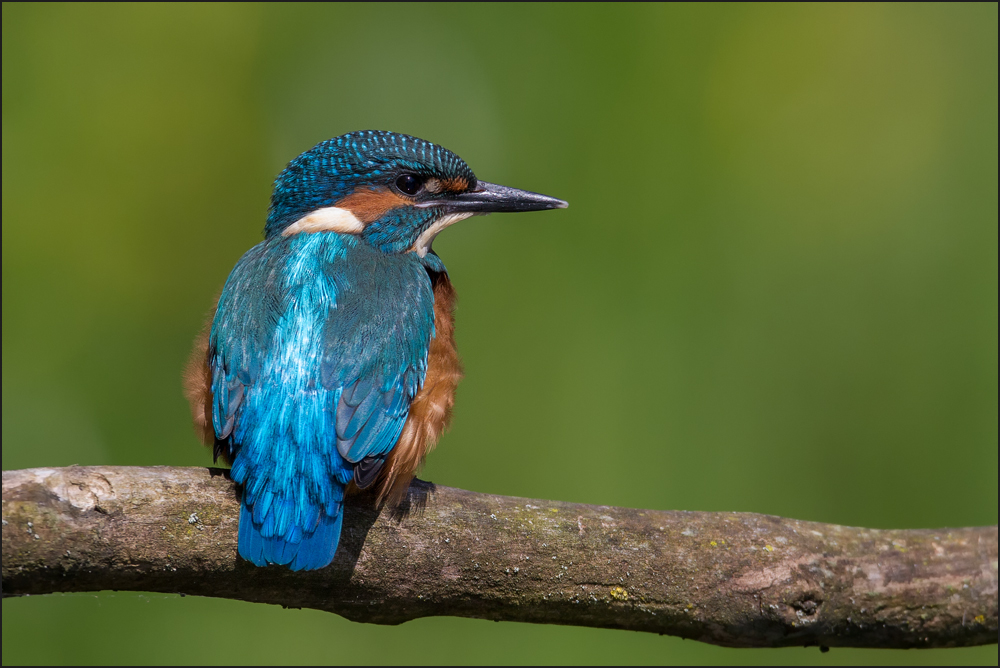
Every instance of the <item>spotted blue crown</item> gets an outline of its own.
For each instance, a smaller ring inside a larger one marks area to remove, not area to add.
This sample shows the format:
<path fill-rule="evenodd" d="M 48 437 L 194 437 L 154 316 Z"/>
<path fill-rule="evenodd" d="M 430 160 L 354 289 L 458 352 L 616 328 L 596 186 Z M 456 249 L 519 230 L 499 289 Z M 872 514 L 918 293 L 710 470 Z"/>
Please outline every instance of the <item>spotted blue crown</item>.
<path fill-rule="evenodd" d="M 350 133 L 321 142 L 291 161 L 275 180 L 265 232 L 267 236 L 274 235 L 312 210 L 330 206 L 353 191 L 360 184 L 375 184 L 402 170 L 409 170 L 422 176 L 449 179 L 465 179 L 473 189 L 477 183 L 476 175 L 459 156 L 436 144 L 404 134 L 384 131 L 367 130 Z"/>

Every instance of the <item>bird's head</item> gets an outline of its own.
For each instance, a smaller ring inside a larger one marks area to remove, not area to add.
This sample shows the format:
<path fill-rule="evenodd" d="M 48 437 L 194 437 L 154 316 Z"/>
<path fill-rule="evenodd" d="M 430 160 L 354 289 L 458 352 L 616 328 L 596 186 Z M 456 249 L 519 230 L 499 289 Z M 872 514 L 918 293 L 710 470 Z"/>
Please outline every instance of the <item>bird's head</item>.
<path fill-rule="evenodd" d="M 556 198 L 479 181 L 465 162 L 455 154 L 437 145 L 408 135 L 379 131 L 362 131 L 347 134 L 322 142 L 291 161 L 275 181 L 265 233 L 268 238 L 309 232 L 330 231 L 355 235 L 385 253 L 416 252 L 421 258 L 426 256 L 436 235 L 447 226 L 473 215 L 564 208 L 567 203 Z"/>

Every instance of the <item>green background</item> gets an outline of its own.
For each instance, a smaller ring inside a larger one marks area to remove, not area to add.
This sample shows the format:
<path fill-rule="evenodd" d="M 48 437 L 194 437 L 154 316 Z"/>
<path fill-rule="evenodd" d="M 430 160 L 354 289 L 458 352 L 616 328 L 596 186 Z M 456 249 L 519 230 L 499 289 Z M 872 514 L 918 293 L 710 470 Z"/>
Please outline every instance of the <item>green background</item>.
<path fill-rule="evenodd" d="M 288 160 L 319 141 L 354 129 L 391 129 L 427 138 L 459 153 L 483 179 L 566 198 L 567 211 L 473 219 L 448 230 L 436 243 L 460 295 L 456 334 L 466 367 L 452 428 L 421 475 L 440 484 L 491 493 L 646 508 L 753 511 L 842 524 L 902 528 L 996 524 L 998 512 L 997 5 L 701 6 L 139 6 L 3 5 L 3 469 L 78 464 L 208 465 L 212 457 L 195 440 L 179 385 L 182 366 L 216 292 L 241 254 L 260 239 L 272 179 Z M 329 614 L 211 599 L 120 593 L 3 600 L 3 663 L 511 662 L 608 663 L 998 663 L 997 646 L 952 651 L 734 650 L 639 633 L 438 618 L 388 628 L 356 624 Z"/>

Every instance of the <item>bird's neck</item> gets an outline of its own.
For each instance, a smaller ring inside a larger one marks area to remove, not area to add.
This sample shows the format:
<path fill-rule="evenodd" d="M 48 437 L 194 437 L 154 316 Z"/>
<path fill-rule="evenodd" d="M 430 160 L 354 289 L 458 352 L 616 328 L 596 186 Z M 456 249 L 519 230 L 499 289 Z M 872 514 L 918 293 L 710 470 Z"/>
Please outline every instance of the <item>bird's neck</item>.
<path fill-rule="evenodd" d="M 313 256 L 325 255 L 333 259 L 337 257 L 351 255 L 364 261 L 391 264 L 389 265 L 417 263 L 434 274 L 446 274 L 447 270 L 442 260 L 434 251 L 429 249 L 422 255 L 411 250 L 400 252 L 386 252 L 370 245 L 358 235 L 326 230 L 313 232 L 302 232 L 288 236 L 279 234 L 266 237 L 264 244 L 271 247 L 274 252 Z"/>

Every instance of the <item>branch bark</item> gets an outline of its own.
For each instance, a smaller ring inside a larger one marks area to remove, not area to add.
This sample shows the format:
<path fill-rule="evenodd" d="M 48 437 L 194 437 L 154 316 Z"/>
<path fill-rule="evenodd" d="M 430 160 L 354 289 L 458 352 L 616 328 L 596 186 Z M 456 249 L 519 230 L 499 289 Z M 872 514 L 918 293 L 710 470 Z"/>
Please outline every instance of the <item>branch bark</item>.
<path fill-rule="evenodd" d="M 182 593 L 320 609 L 369 623 L 395 624 L 419 617 L 441 615 L 626 629 L 669 634 L 726 646 L 769 647 L 804 645 L 898 648 L 968 646 L 998 642 L 998 527 L 927 530 L 877 530 L 837 526 L 755 514 L 636 510 L 478 494 L 416 481 L 411 488 L 408 509 L 379 512 L 370 497 L 356 496 L 348 502 L 340 547 L 333 565 L 320 571 L 294 573 L 280 567 L 256 568 L 236 556 L 238 493 L 222 470 L 198 468 L 75 467 L 3 471 L 2 587 L 3 597 L 107 589 Z"/>

